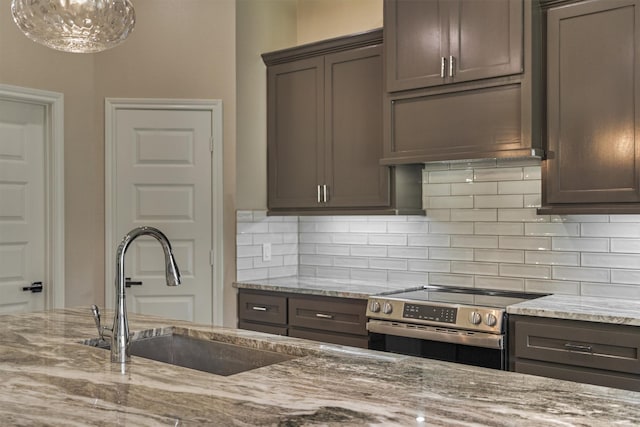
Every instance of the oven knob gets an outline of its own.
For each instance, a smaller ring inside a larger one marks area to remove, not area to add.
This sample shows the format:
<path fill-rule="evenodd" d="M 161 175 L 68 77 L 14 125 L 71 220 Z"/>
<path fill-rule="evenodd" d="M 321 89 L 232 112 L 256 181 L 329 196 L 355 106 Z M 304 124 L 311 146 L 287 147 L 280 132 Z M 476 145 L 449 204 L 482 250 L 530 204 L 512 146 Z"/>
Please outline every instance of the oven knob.
<path fill-rule="evenodd" d="M 379 312 L 381 307 L 379 302 L 374 300 L 375 301 L 371 301 L 369 305 L 369 308 L 371 312 L 375 313 Z"/>
<path fill-rule="evenodd" d="M 495 326 L 497 322 L 497 319 L 495 315 L 491 313 L 489 313 L 486 315 L 485 322 L 486 324 L 491 327 Z"/>
<path fill-rule="evenodd" d="M 382 310 L 384 314 L 391 314 L 393 310 L 393 307 L 391 303 L 387 302 L 385 302 L 383 306 Z"/>
<path fill-rule="evenodd" d="M 474 311 L 469 314 L 469 322 L 474 325 L 481 323 L 482 319 L 480 314 L 479 313 Z"/>

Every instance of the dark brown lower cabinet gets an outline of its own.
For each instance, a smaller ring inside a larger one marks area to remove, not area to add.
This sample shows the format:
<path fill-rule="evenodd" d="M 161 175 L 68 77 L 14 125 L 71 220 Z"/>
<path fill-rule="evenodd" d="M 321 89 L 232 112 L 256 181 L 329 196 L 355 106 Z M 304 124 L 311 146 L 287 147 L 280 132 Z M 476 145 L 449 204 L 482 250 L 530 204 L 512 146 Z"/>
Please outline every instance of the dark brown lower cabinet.
<path fill-rule="evenodd" d="M 291 294 L 275 292 L 240 289 L 238 295 L 238 328 L 294 337 L 363 348 L 368 348 L 368 333 L 366 329 L 366 300 L 346 298 Z"/>
<path fill-rule="evenodd" d="M 522 316 L 511 316 L 509 320 L 510 331 L 509 336 L 510 369 L 517 372 L 636 391 L 640 391 L 640 328 L 635 326 L 606 324 L 580 321 Z"/>

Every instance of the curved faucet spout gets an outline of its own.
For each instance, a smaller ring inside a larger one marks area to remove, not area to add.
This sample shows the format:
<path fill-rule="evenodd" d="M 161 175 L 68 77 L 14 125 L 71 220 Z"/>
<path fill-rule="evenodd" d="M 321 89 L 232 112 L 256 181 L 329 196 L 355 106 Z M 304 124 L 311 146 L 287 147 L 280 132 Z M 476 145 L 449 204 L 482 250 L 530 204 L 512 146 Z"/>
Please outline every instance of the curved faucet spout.
<path fill-rule="evenodd" d="M 178 286 L 181 282 L 181 276 L 173 255 L 171 245 L 166 236 L 159 229 L 152 227 L 144 226 L 133 229 L 125 235 L 117 249 L 116 258 L 116 278 L 115 282 L 116 290 L 116 308 L 112 332 L 111 353 L 111 361 L 114 362 L 124 363 L 130 361 L 130 339 L 127 314 L 126 308 L 124 260 L 126 252 L 131 243 L 138 237 L 145 235 L 152 236 L 161 244 L 165 258 L 165 269 L 166 281 L 168 286 Z"/>

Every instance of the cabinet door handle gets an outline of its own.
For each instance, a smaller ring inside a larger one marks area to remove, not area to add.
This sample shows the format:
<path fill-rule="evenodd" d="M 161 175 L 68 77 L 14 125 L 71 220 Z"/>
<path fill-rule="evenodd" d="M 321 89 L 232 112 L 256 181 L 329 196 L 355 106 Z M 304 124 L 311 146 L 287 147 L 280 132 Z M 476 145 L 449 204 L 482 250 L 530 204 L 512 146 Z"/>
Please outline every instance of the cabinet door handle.
<path fill-rule="evenodd" d="M 446 57 L 441 57 L 440 78 L 444 78 L 446 77 L 446 65 L 447 61 Z"/>
<path fill-rule="evenodd" d="M 327 203 L 328 201 L 328 186 L 325 184 L 323 184 L 323 199 L 324 203 Z"/>
<path fill-rule="evenodd" d="M 449 77 L 454 77 L 455 69 L 455 58 L 454 56 L 450 56 L 449 59 Z"/>
<path fill-rule="evenodd" d="M 256 311 L 260 311 L 265 312 L 267 311 L 267 307 L 259 306 L 252 306 L 252 310 Z"/>
<path fill-rule="evenodd" d="M 316 313 L 316 317 L 318 318 L 329 319 L 333 319 L 333 315 L 321 313 Z"/>
<path fill-rule="evenodd" d="M 570 350 L 582 352 L 593 353 L 593 350 L 592 346 L 588 345 L 575 344 L 571 343 L 565 343 L 564 346 L 567 350 Z"/>
<path fill-rule="evenodd" d="M 322 203 L 321 185 L 318 184 L 317 187 L 317 201 L 319 204 Z"/>

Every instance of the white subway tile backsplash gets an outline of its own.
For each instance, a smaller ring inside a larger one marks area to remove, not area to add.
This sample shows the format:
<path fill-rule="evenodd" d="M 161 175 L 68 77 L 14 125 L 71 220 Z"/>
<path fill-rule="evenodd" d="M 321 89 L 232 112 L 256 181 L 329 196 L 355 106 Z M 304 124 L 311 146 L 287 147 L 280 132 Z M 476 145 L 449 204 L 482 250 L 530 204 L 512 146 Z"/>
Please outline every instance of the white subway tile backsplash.
<path fill-rule="evenodd" d="M 473 261 L 473 249 L 467 248 L 430 248 L 429 253 L 429 258 L 436 260 L 448 260 L 469 261 Z"/>
<path fill-rule="evenodd" d="M 529 250 L 551 250 L 551 237 L 533 237 L 525 236 L 521 237 L 511 236 L 499 236 L 499 249 L 506 249 Z"/>
<path fill-rule="evenodd" d="M 387 222 L 350 222 L 349 225 L 349 232 L 356 233 L 383 233 L 387 232 Z M 389 224 L 394 226 L 394 223 Z M 404 224 L 403 222 L 399 224 Z"/>
<path fill-rule="evenodd" d="M 640 269 L 635 269 L 633 270 L 611 270 L 611 281 L 614 283 L 629 284 L 640 285 Z"/>
<path fill-rule="evenodd" d="M 528 292 L 534 292 L 554 294 L 575 295 L 580 295 L 580 282 L 569 281 L 551 280 L 527 279 L 525 281 L 525 290 Z"/>
<path fill-rule="evenodd" d="M 524 263 L 525 256 L 524 255 L 524 251 L 520 250 L 509 250 L 487 249 L 474 249 L 474 261 L 484 262 L 505 263 Z"/>
<path fill-rule="evenodd" d="M 498 183 L 494 182 L 471 182 L 467 183 L 451 183 L 451 195 L 494 195 L 498 194 Z"/>
<path fill-rule="evenodd" d="M 475 234 L 480 235 L 523 235 L 524 231 L 524 223 L 494 222 L 479 222 L 475 224 Z"/>
<path fill-rule="evenodd" d="M 408 267 L 408 260 L 404 259 L 377 258 L 376 258 L 369 258 L 369 268 L 374 269 L 396 270 L 407 271 Z"/>
<path fill-rule="evenodd" d="M 429 231 L 429 222 L 425 221 L 419 222 L 393 223 L 388 224 L 388 233 L 399 233 L 414 234 L 425 233 Z"/>
<path fill-rule="evenodd" d="M 370 267 L 369 262 L 369 258 L 363 257 L 353 257 L 341 256 L 339 257 L 335 257 L 333 261 L 333 265 L 337 267 L 362 268 L 365 269 Z"/>
<path fill-rule="evenodd" d="M 493 222 L 497 221 L 497 209 L 451 209 L 450 214 L 450 220 L 454 222 L 477 222 L 484 221 Z"/>
<path fill-rule="evenodd" d="M 550 265 L 580 266 L 580 254 L 576 252 L 563 252 L 541 251 L 527 251 L 525 254 L 525 261 L 527 264 Z"/>
<path fill-rule="evenodd" d="M 615 238 L 611 240 L 611 252 L 630 253 L 640 253 L 640 239 L 623 239 Z M 637 267 L 640 268 L 640 266 Z"/>
<path fill-rule="evenodd" d="M 474 276 L 472 275 L 457 274 L 439 273 L 429 273 L 429 284 L 434 285 L 448 286 L 469 287 L 474 287 Z"/>
<path fill-rule="evenodd" d="M 480 195 L 474 196 L 474 208 L 523 208 L 524 206 L 523 195 L 519 194 L 513 195 Z"/>
<path fill-rule="evenodd" d="M 581 223 L 581 235 L 585 237 L 611 237 L 634 238 L 640 237 L 640 223 Z"/>
<path fill-rule="evenodd" d="M 473 196 L 440 196 L 426 197 L 426 209 L 438 209 L 461 208 L 474 208 L 474 200 Z"/>
<path fill-rule="evenodd" d="M 610 298 L 627 299 L 631 299 L 636 300 L 640 299 L 640 286 L 611 284 L 593 283 L 586 282 L 581 284 L 581 294 L 585 296 Z"/>
<path fill-rule="evenodd" d="M 474 181 L 498 181 L 519 180 L 523 180 L 523 169 L 520 167 L 503 167 L 501 168 L 491 168 L 475 170 L 474 173 Z"/>
<path fill-rule="evenodd" d="M 388 250 L 387 246 L 350 246 L 350 256 L 371 257 L 384 257 L 388 255 Z M 428 248 L 424 248 L 425 251 L 428 251 Z"/>
<path fill-rule="evenodd" d="M 591 252 L 609 252 L 609 240 L 602 238 L 576 238 L 554 237 L 552 239 L 552 250 L 557 251 L 568 251 Z"/>
<path fill-rule="evenodd" d="M 409 247 L 418 246 L 425 246 L 432 247 L 430 246 L 441 247 L 449 247 L 451 238 L 449 237 L 451 236 L 443 235 L 416 234 L 412 235 L 409 235 L 407 243 Z"/>
<path fill-rule="evenodd" d="M 595 268 L 569 267 L 561 266 L 554 266 L 552 269 L 552 278 L 556 280 L 582 281 L 605 282 L 610 282 L 610 270 L 607 269 Z"/>
<path fill-rule="evenodd" d="M 539 194 L 541 190 L 541 185 L 540 181 L 536 180 L 522 180 L 520 181 L 503 181 L 498 183 L 498 194 Z"/>
<path fill-rule="evenodd" d="M 627 269 L 640 267 L 640 255 L 619 254 L 603 253 L 582 253 L 581 262 L 582 266 L 593 267 L 620 268 Z"/>
<path fill-rule="evenodd" d="M 422 188 L 423 190 L 423 196 L 431 197 L 432 196 L 447 196 L 451 195 L 451 184 L 446 183 L 444 184 L 423 184 Z"/>
<path fill-rule="evenodd" d="M 435 183 L 439 183 L 472 182 L 474 179 L 474 175 L 473 170 L 464 169 L 466 170 L 454 170 L 432 171 L 428 171 L 428 183 L 432 184 Z"/>
<path fill-rule="evenodd" d="M 499 242 L 498 236 L 451 236 L 451 246 L 454 247 L 481 248 L 498 248 Z"/>
<path fill-rule="evenodd" d="M 429 249 L 425 247 L 389 247 L 387 256 L 391 258 L 422 259 L 429 259 Z M 441 248 L 434 248 L 430 250 L 433 251 L 440 249 Z"/>
<path fill-rule="evenodd" d="M 419 271 L 432 273 L 433 272 L 450 272 L 450 261 L 422 260 L 408 260 L 408 271 Z"/>
<path fill-rule="evenodd" d="M 499 271 L 500 276 L 507 276 L 527 278 L 550 279 L 551 277 L 551 267 L 542 265 L 500 264 Z"/>
<path fill-rule="evenodd" d="M 454 223 L 450 222 L 430 222 L 429 225 L 429 232 L 435 234 L 445 234 L 452 235 L 469 234 L 473 234 L 474 224 L 469 222 L 469 223 L 458 222 Z"/>
<path fill-rule="evenodd" d="M 525 226 L 525 234 L 531 236 L 580 236 L 580 224 L 574 223 L 527 223 Z"/>
<path fill-rule="evenodd" d="M 640 215 L 537 215 L 536 209 L 541 203 L 540 183 L 541 173 L 540 161 L 536 159 L 501 159 L 464 162 L 426 164 L 423 173 L 423 205 L 427 216 L 325 216 L 268 216 L 265 210 L 238 210 L 236 217 L 237 279 L 247 281 L 295 275 L 380 282 L 392 281 L 398 289 L 427 283 L 448 286 L 485 287 L 536 292 L 640 299 Z M 262 248 L 264 243 L 271 243 L 272 256 L 270 261 L 263 261 Z"/>
<path fill-rule="evenodd" d="M 503 222 L 549 222 L 549 215 L 537 215 L 535 208 L 531 208 L 513 209 L 505 208 L 503 209 L 498 209 L 498 221 Z"/>
<path fill-rule="evenodd" d="M 503 290 L 519 291 L 523 291 L 525 287 L 525 279 L 521 278 L 511 278 L 488 276 L 477 276 L 475 279 L 475 288 L 485 288 Z"/>
<path fill-rule="evenodd" d="M 492 263 L 471 262 L 453 261 L 451 263 L 451 272 L 454 273 L 468 274 L 481 275 L 488 275 L 497 276 L 499 272 L 498 264 Z"/>

